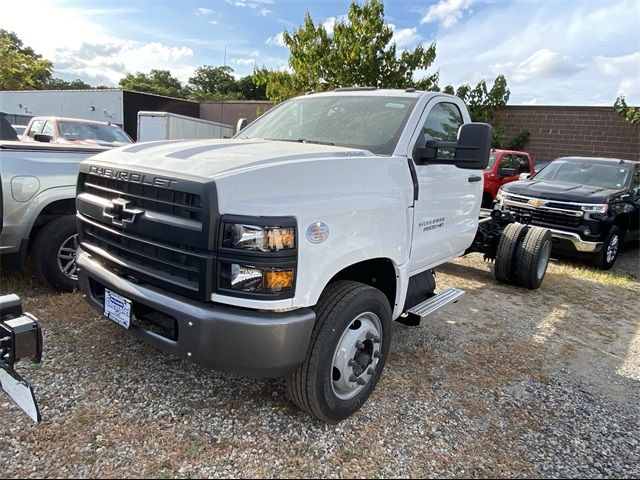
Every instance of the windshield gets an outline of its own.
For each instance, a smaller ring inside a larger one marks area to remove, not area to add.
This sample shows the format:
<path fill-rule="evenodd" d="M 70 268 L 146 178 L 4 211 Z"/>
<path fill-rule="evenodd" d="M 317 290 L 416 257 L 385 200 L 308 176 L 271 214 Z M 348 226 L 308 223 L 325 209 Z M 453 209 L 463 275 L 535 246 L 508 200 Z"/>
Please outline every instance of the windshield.
<path fill-rule="evenodd" d="M 575 160 L 564 160 L 560 159 L 551 163 L 541 170 L 534 176 L 535 180 L 547 180 L 572 183 L 592 186 L 610 189 L 619 189 L 625 186 L 631 173 L 631 169 L 624 165 L 617 164 L 591 163 Z"/>
<path fill-rule="evenodd" d="M 132 141 L 118 126 L 89 123 L 65 121 L 60 121 L 60 130 L 61 136 L 68 140 L 92 140 L 100 142 L 121 143 L 132 143 Z"/>
<path fill-rule="evenodd" d="M 253 124 L 240 133 L 240 138 L 257 138 L 327 144 L 364 149 L 380 155 L 391 155 L 418 98 L 410 97 L 339 96 L 305 97 L 293 99 L 284 103 L 260 118 Z"/>
<path fill-rule="evenodd" d="M 490 170 L 493 166 L 498 156 L 497 154 L 492 154 L 489 156 L 489 160 L 486 170 Z"/>

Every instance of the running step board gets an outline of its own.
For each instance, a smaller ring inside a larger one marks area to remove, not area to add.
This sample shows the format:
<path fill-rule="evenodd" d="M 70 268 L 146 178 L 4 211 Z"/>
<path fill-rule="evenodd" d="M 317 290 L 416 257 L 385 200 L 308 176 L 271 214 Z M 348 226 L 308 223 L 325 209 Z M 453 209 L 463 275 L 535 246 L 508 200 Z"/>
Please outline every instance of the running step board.
<path fill-rule="evenodd" d="M 401 323 L 412 326 L 419 325 L 421 320 L 443 307 L 455 301 L 465 293 L 465 291 L 457 288 L 451 288 L 430 298 L 406 311 L 407 317 L 401 317 L 397 320 Z"/>

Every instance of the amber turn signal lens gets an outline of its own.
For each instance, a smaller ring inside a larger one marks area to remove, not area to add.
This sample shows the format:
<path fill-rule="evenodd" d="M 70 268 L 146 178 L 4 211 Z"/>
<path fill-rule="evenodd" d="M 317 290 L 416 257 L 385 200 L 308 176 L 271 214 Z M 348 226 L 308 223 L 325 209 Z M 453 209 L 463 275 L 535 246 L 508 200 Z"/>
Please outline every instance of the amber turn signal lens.
<path fill-rule="evenodd" d="M 293 268 L 288 270 L 274 271 L 263 271 L 263 286 L 264 288 L 273 292 L 277 292 L 283 290 L 288 290 L 293 287 L 294 273 Z"/>

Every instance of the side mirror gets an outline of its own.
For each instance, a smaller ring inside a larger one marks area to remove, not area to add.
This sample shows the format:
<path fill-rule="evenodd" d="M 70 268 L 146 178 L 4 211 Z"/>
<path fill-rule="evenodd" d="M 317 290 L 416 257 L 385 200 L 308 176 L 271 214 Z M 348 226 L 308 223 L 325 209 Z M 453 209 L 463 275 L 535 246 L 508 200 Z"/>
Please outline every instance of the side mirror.
<path fill-rule="evenodd" d="M 236 134 L 238 133 L 242 130 L 247 126 L 248 122 L 246 118 L 240 118 L 237 122 L 236 130 Z"/>
<path fill-rule="evenodd" d="M 515 176 L 516 174 L 516 169 L 514 168 L 500 168 L 497 173 L 499 177 Z"/>
<path fill-rule="evenodd" d="M 414 152 L 414 158 L 418 164 L 453 164 L 459 168 L 479 170 L 485 170 L 488 164 L 492 132 L 492 128 L 489 124 L 481 123 L 470 123 L 461 126 L 458 132 L 457 142 L 443 142 L 432 140 L 427 141 L 422 145 L 416 145 Z M 438 154 L 438 149 L 455 150 L 453 158 L 444 158 Z"/>
<path fill-rule="evenodd" d="M 483 170 L 487 168 L 488 164 L 491 147 L 492 129 L 491 125 L 484 123 L 474 123 L 465 124 L 461 126 L 458 133 L 458 140 L 455 152 L 454 162 L 457 167 L 462 168 Z"/>
<path fill-rule="evenodd" d="M 44 134 L 35 134 L 33 138 L 34 138 L 35 141 L 46 143 L 50 143 L 53 139 L 54 138 L 50 135 Z"/>
<path fill-rule="evenodd" d="M 526 180 L 530 178 L 531 176 L 531 174 L 529 173 L 521 173 L 519 177 L 519 180 Z"/>

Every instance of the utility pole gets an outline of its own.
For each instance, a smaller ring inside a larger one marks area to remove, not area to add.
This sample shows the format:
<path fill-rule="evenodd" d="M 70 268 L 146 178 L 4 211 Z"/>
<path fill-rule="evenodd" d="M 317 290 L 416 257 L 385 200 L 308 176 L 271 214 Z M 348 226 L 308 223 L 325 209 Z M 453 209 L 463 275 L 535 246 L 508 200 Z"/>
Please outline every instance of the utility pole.
<path fill-rule="evenodd" d="M 223 124 L 223 120 L 224 102 L 224 98 L 222 98 L 221 101 L 221 109 L 220 120 L 220 124 Z M 227 65 L 227 58 L 226 49 L 226 45 L 225 43 L 224 50 L 224 65 L 222 66 L 226 67 Z"/>

